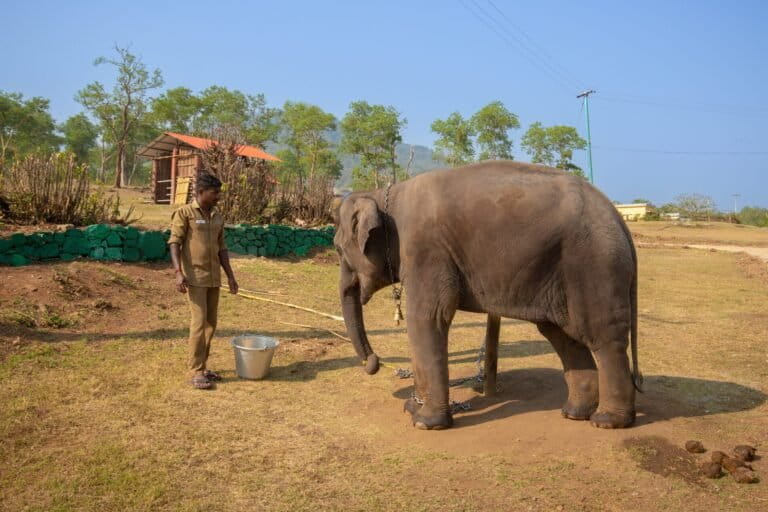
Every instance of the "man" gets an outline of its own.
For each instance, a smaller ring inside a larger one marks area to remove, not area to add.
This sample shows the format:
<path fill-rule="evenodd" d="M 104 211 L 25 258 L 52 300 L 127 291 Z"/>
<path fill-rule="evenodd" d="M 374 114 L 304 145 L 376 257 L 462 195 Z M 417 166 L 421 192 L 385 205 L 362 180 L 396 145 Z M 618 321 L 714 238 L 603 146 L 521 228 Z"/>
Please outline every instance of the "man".
<path fill-rule="evenodd" d="M 227 276 L 230 294 L 237 294 L 238 288 L 230 263 L 227 249 L 223 239 L 224 219 L 215 207 L 219 200 L 222 182 L 211 174 L 203 173 L 198 176 L 196 183 L 196 198 L 193 202 L 178 209 L 173 213 L 169 243 L 175 276 L 175 287 L 181 293 L 187 293 L 191 312 L 189 343 L 189 368 L 192 375 L 192 386 L 196 389 L 211 389 L 213 381 L 220 381 L 221 377 L 206 367 L 211 341 L 216 329 L 222 266 Z"/>

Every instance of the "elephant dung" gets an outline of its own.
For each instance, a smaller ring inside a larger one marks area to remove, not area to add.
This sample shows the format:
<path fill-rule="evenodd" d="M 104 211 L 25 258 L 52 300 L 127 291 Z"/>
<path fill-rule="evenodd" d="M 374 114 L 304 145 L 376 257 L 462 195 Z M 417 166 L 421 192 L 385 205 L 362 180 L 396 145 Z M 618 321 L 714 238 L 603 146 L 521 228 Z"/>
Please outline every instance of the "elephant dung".
<path fill-rule="evenodd" d="M 703 445 L 700 441 L 691 440 L 685 443 L 685 448 L 688 452 L 693 453 L 704 453 L 706 450 Z"/>
<path fill-rule="evenodd" d="M 719 451 L 715 451 L 711 454 L 711 458 L 712 462 L 716 463 L 721 464 L 723 460 L 724 459 L 728 457 L 724 452 L 717 450 Z"/>
<path fill-rule="evenodd" d="M 735 447 L 733 451 L 736 459 L 746 462 L 752 461 L 754 459 L 756 448 L 748 445 L 740 445 Z"/>
<path fill-rule="evenodd" d="M 701 467 L 701 473 L 708 478 L 713 479 L 718 478 L 722 476 L 722 469 L 720 464 L 715 462 L 705 462 Z"/>
<path fill-rule="evenodd" d="M 722 459 L 721 464 L 724 469 L 730 473 L 733 473 L 740 468 L 744 468 L 749 470 L 753 469 L 751 465 L 737 459 L 726 456 Z"/>
<path fill-rule="evenodd" d="M 754 471 L 750 470 L 745 467 L 738 467 L 732 474 L 734 480 L 738 483 L 744 483 L 748 484 L 755 483 L 759 482 L 759 476 Z"/>

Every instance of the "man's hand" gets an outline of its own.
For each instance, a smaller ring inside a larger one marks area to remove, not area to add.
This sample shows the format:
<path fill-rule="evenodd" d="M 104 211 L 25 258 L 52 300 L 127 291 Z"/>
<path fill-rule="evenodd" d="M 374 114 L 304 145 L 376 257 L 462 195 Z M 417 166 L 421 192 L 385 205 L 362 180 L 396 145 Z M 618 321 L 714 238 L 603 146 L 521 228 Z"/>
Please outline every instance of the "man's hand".
<path fill-rule="evenodd" d="M 181 271 L 176 271 L 175 284 L 176 290 L 181 293 L 186 293 L 188 285 L 186 278 Z"/>
<path fill-rule="evenodd" d="M 228 279 L 228 283 L 230 294 L 236 295 L 237 294 L 239 290 L 239 286 L 237 282 L 234 277 L 229 277 Z"/>

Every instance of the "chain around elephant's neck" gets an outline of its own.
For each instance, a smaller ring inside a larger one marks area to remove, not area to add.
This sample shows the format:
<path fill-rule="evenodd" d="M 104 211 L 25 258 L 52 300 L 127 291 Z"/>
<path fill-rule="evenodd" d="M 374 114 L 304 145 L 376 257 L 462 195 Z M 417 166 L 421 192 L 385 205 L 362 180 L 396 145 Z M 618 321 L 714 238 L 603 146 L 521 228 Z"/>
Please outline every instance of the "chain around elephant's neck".
<path fill-rule="evenodd" d="M 384 211 L 385 215 L 384 222 L 385 246 L 385 258 L 388 271 L 393 287 L 392 292 L 392 296 L 395 306 L 395 310 L 394 319 L 397 326 L 403 318 L 401 306 L 401 302 L 403 287 L 396 284 L 394 269 L 390 254 L 390 247 L 388 223 L 389 211 L 389 202 L 390 192 L 392 185 L 391 181 L 387 186 L 385 193 L 384 206 Z"/>

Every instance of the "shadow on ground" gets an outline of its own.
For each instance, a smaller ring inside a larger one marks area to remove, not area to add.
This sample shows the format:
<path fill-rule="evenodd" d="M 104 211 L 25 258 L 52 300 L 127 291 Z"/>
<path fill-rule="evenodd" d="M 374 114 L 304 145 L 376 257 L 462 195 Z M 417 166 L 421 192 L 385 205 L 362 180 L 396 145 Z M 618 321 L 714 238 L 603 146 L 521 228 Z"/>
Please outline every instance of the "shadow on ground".
<path fill-rule="evenodd" d="M 637 396 L 638 416 L 636 426 L 682 417 L 699 417 L 715 414 L 740 412 L 753 409 L 765 403 L 768 395 L 758 390 L 734 383 L 684 377 L 658 375 L 645 377 L 645 393 Z M 489 398 L 477 396 L 470 400 L 471 408 L 470 412 L 455 414 L 455 428 L 466 427 L 529 412 L 559 409 L 566 400 L 567 391 L 562 371 L 550 368 L 528 368 L 500 372 L 498 376 L 499 392 L 497 396 Z M 411 396 L 414 387 L 409 383 L 392 394 L 397 398 L 404 400 Z"/>

